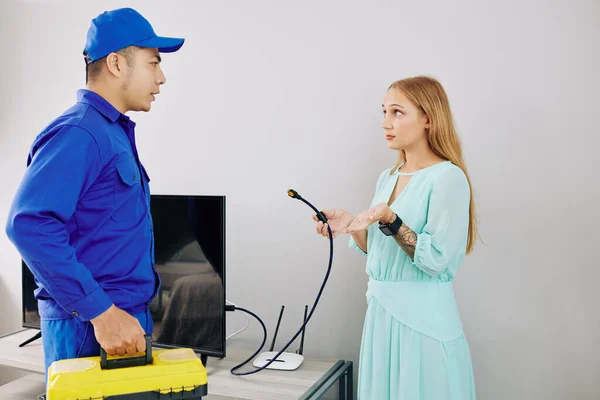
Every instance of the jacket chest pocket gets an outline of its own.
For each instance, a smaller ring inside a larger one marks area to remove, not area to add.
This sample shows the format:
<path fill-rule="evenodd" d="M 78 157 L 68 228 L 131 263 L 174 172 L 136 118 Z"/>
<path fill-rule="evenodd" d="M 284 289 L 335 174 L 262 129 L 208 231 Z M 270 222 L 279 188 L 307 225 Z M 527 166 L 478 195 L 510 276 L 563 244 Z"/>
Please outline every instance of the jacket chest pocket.
<path fill-rule="evenodd" d="M 142 207 L 141 200 L 143 196 L 142 181 L 137 163 L 132 158 L 119 160 L 114 164 L 116 169 L 113 194 L 115 208 L 112 217 L 113 221 L 125 221 L 138 218 L 142 212 Z"/>

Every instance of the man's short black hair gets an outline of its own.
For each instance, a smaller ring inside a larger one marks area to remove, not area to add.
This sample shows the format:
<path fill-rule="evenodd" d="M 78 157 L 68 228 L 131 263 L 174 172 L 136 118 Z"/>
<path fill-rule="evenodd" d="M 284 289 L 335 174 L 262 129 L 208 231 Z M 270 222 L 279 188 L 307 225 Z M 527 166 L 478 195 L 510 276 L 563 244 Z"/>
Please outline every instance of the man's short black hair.
<path fill-rule="evenodd" d="M 86 84 L 89 82 L 93 82 L 99 75 L 102 69 L 102 65 L 106 62 L 106 57 L 96 60 L 93 62 L 86 65 Z M 123 56 L 126 60 L 129 66 L 132 67 L 134 66 L 134 54 L 138 47 L 134 46 L 130 46 L 115 52 L 118 54 Z"/>

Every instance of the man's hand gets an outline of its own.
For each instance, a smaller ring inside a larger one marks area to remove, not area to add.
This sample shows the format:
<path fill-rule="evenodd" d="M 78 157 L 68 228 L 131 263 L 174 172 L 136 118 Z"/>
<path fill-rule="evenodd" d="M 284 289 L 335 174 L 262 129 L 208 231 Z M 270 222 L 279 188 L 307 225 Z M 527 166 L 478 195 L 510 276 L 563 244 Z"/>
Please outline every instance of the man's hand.
<path fill-rule="evenodd" d="M 133 355 L 137 353 L 146 351 L 146 345 L 144 337 L 145 333 L 138 320 L 126 312 L 113 305 L 109 309 L 90 321 L 94 327 L 95 336 L 101 347 L 110 355 Z"/>

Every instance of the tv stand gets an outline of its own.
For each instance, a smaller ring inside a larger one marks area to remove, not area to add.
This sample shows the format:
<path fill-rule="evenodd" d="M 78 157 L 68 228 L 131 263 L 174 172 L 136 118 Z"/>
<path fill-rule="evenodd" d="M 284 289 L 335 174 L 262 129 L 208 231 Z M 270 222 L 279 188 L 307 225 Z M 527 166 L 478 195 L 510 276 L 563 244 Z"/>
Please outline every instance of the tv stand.
<path fill-rule="evenodd" d="M 257 374 L 243 377 L 239 377 L 231 374 L 231 369 L 245 360 L 254 350 L 228 347 L 227 355 L 224 359 L 213 358 L 208 373 L 210 392 L 206 399 L 230 399 L 263 400 L 267 398 L 283 400 L 315 400 L 324 398 L 331 390 L 334 385 L 339 388 L 339 396 L 329 397 L 342 400 L 353 400 L 353 361 L 330 359 L 326 360 L 307 357 L 296 371 L 278 371 L 266 369 Z M 43 346 L 39 341 L 24 347 L 17 346 L 37 332 L 29 328 L 0 336 L 0 365 L 32 372 L 21 381 L 14 382 L 21 394 L 25 388 L 31 394 L 33 400 L 46 389 Z M 0 389 L 0 398 L 7 399 L 8 386 L 5 391 Z"/>
<path fill-rule="evenodd" d="M 19 347 L 23 347 L 32 342 L 36 340 L 41 338 L 42 334 L 41 331 L 38 331 L 35 335 L 21 343 L 20 345 L 19 343 Z"/>

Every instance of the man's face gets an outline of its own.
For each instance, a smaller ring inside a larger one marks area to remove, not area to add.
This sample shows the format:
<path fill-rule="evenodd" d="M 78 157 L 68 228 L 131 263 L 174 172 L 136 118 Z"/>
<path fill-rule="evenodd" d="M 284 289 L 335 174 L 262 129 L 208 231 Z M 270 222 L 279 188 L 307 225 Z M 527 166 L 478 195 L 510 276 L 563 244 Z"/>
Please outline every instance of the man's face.
<path fill-rule="evenodd" d="M 136 111 L 149 111 L 151 108 L 151 104 L 160 90 L 159 86 L 167 82 L 160 66 L 161 58 L 158 49 L 152 48 L 139 48 L 135 50 L 130 58 L 133 62 L 127 65 L 127 70 L 123 80 L 122 88 L 125 106 L 127 110 Z"/>

